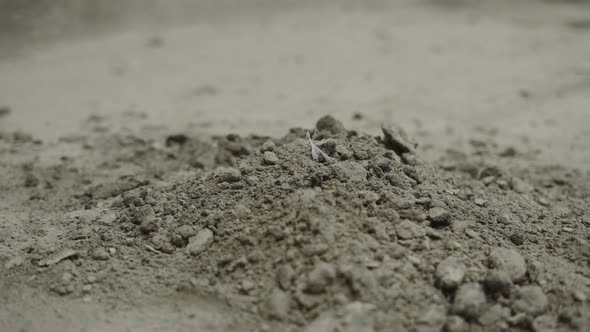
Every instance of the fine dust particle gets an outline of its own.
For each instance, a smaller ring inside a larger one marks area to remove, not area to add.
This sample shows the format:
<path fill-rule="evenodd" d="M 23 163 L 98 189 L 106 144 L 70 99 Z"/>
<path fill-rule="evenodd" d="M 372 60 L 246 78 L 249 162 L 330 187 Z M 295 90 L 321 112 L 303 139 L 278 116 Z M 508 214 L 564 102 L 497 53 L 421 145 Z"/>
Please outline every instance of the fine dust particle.
<path fill-rule="evenodd" d="M 66 259 L 71 258 L 78 256 L 78 254 L 75 250 L 69 249 L 64 249 L 49 256 L 49 257 L 38 262 L 38 265 L 42 267 L 54 265 Z"/>
<path fill-rule="evenodd" d="M 197 255 L 204 251 L 208 249 L 208 247 L 212 244 L 214 240 L 214 234 L 210 229 L 206 228 L 197 233 L 196 235 L 188 239 L 188 243 L 186 247 L 186 252 L 192 255 Z"/>
<path fill-rule="evenodd" d="M 513 282 L 517 282 L 524 278 L 527 269 L 525 261 L 521 254 L 516 251 L 512 249 L 501 248 L 497 247 L 492 249 L 488 257 L 488 263 L 490 268 L 502 270 L 506 271 L 510 277 Z"/>

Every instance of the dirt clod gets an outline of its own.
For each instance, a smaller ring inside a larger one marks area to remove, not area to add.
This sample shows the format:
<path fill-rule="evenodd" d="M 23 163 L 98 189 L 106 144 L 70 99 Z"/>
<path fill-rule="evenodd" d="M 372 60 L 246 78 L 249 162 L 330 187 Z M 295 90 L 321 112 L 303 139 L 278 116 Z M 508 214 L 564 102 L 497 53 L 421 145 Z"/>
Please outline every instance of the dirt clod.
<path fill-rule="evenodd" d="M 435 273 L 435 277 L 439 286 L 446 290 L 451 290 L 456 288 L 460 285 L 463 280 L 465 273 L 465 266 L 458 257 L 450 256 L 439 263 L 436 269 Z"/>
<path fill-rule="evenodd" d="M 478 318 L 484 309 L 486 302 L 486 297 L 482 287 L 479 283 L 467 283 L 460 286 L 457 291 L 452 306 L 452 312 L 463 317 L 468 320 L 474 320 Z"/>
<path fill-rule="evenodd" d="M 512 249 L 498 248 L 500 247 L 491 249 L 488 259 L 488 263 L 491 268 L 502 270 L 506 271 L 510 277 L 513 282 L 517 282 L 521 280 L 525 276 L 527 269 L 525 261 L 521 254 L 516 251 Z"/>

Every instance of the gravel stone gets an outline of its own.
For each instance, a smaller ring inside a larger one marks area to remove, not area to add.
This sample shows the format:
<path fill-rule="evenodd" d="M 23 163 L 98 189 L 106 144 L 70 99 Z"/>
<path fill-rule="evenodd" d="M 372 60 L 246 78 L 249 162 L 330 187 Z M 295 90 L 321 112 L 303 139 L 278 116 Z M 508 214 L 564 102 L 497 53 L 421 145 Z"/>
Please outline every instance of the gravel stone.
<path fill-rule="evenodd" d="M 457 291 L 452 307 L 452 312 L 463 317 L 468 320 L 476 320 L 482 312 L 486 303 L 486 297 L 482 287 L 479 283 L 468 283 L 460 286 Z"/>
<path fill-rule="evenodd" d="M 507 272 L 513 282 L 517 282 L 523 279 L 526 273 L 526 269 L 527 269 L 525 261 L 521 254 L 513 249 L 509 249 L 497 247 L 492 249 L 488 257 L 488 263 L 490 268 L 494 269 L 503 270 Z"/>
<path fill-rule="evenodd" d="M 438 285 L 443 289 L 447 290 L 451 290 L 456 288 L 460 285 L 464 278 L 465 274 L 465 266 L 459 258 L 452 256 L 450 256 L 439 263 L 435 271 L 435 278 Z"/>
<path fill-rule="evenodd" d="M 190 238 L 186 248 L 187 253 L 193 255 L 197 255 L 204 251 L 213 243 L 214 239 L 214 235 L 212 231 L 207 228 L 205 228 L 200 231 L 194 236 Z"/>
<path fill-rule="evenodd" d="M 512 304 L 512 308 L 515 312 L 519 313 L 523 313 L 527 314 L 531 316 L 536 316 L 544 313 L 548 306 L 548 298 L 540 287 L 535 285 L 529 285 L 518 288 L 514 293 L 514 298 Z"/>

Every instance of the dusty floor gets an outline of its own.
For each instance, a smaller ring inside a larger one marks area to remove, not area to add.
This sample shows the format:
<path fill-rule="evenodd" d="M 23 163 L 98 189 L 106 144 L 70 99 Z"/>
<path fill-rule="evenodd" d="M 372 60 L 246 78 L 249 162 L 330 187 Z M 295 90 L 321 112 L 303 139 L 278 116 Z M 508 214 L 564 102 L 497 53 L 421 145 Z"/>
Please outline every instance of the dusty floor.
<path fill-rule="evenodd" d="M 488 201 L 458 203 L 435 195 L 429 197 L 462 210 L 460 217 L 473 218 L 467 211 L 481 207 L 500 213 L 509 198 L 517 204 L 524 244 L 515 236 L 519 228 L 495 232 L 490 225 L 472 225 L 459 232 L 442 230 L 445 241 L 433 240 L 432 254 L 393 228 L 391 241 L 407 249 L 400 262 L 412 261 L 420 273 L 426 294 L 419 295 L 438 304 L 430 324 L 415 320 L 419 312 L 403 313 L 390 330 L 440 331 L 439 311 L 454 310 L 434 284 L 433 270 L 447 252 L 458 252 L 466 258 L 469 282 L 485 278 L 484 258 L 490 247 L 501 246 L 519 249 L 528 263 L 526 285 L 540 284 L 552 302 L 546 316 L 558 321 L 557 330 L 585 330 L 588 316 L 562 313 L 558 307 L 587 314 L 590 279 L 588 251 L 588 217 L 590 88 L 590 12 L 588 5 L 528 2 L 506 3 L 498 2 L 455 6 L 411 1 L 382 6 L 305 6 L 205 20 L 173 27 L 155 25 L 91 39 L 63 42 L 41 49 L 5 52 L 0 63 L 0 104 L 10 108 L 0 114 L 0 235 L 1 285 L 0 330 L 60 331 L 147 330 L 251 331 L 280 329 L 258 306 L 268 288 L 233 284 L 242 276 L 204 269 L 200 260 L 215 264 L 229 244 L 215 241 L 208 257 L 194 256 L 161 243 L 161 238 L 125 222 L 121 216 L 137 207 L 121 206 L 122 195 L 149 187 L 149 194 L 168 196 L 175 185 L 211 176 L 210 169 L 242 161 L 255 162 L 265 137 L 281 138 L 293 127 L 313 128 L 320 117 L 328 113 L 343 121 L 345 128 L 374 136 L 381 135 L 380 122 L 389 121 L 398 124 L 420 143 L 417 154 L 426 165 L 427 182 L 440 189 L 445 178 L 459 191 L 470 190 Z M 502 170 L 495 180 L 518 178 L 534 184 L 535 190 L 502 191 L 502 183 L 481 187 L 479 179 L 464 178 L 463 161 L 482 167 L 492 165 Z M 282 328 L 303 329 L 318 313 L 301 304 L 289 319 L 279 319 Z M 224 137 L 228 134 L 265 136 L 245 139 L 249 156 L 235 157 L 241 153 Z M 538 323 L 523 323 L 513 317 L 497 319 L 503 327 L 541 330 Z M 75 247 L 75 255 L 54 264 L 42 264 L 44 258 Z M 282 146 L 298 148 L 295 142 L 278 140 L 278 157 L 296 158 Z M 538 260 L 554 271 L 539 279 L 530 269 Z M 266 267 L 243 272 L 247 279 L 269 278 Z M 182 146 L 165 138 L 180 132 L 190 137 Z M 223 185 L 210 196 L 235 199 Z M 370 159 L 356 154 L 353 159 L 370 171 Z M 319 187 L 329 196 L 338 177 Z M 495 326 L 471 322 L 471 329 L 495 330 Z M 387 301 L 374 299 L 380 313 L 387 313 Z M 320 301 L 335 303 L 343 299 L 331 293 Z M 312 261 L 293 266 L 306 274 Z M 376 330 L 389 330 L 377 314 Z M 570 211 L 565 221 L 560 218 L 565 204 Z M 256 217 L 257 203 L 245 202 Z M 157 212 L 159 222 L 174 214 Z M 321 255 L 321 261 L 331 263 L 331 253 Z M 358 144 L 340 137 L 338 145 Z M 195 220 L 194 227 L 208 225 L 206 220 Z M 529 225 L 530 218 L 544 220 L 538 225 Z M 344 209 L 335 211 L 349 217 L 354 213 Z M 174 213 L 191 213 L 184 205 Z M 237 287 L 238 296 L 222 287 Z M 547 232 L 555 232 L 557 238 L 547 239 Z M 168 223 L 160 228 L 175 233 Z M 420 305 L 420 300 L 409 300 L 409 305 Z"/>

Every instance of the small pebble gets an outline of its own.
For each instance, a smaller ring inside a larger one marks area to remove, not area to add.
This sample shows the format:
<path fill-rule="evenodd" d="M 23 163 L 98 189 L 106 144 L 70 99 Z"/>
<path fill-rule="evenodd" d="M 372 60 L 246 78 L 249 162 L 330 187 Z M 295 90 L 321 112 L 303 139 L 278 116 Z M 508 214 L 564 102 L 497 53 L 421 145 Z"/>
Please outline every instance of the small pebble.
<path fill-rule="evenodd" d="M 464 232 L 465 232 L 466 235 L 473 239 L 475 239 L 479 238 L 479 234 L 472 229 L 470 228 L 466 228 Z"/>
<path fill-rule="evenodd" d="M 505 270 L 508 274 L 513 282 L 517 282 L 524 278 L 527 269 L 525 261 L 521 254 L 516 251 L 512 249 L 509 249 L 497 247 L 492 249 L 488 257 L 488 263 L 491 268 L 501 270 Z"/>
<path fill-rule="evenodd" d="M 483 206 L 482 207 L 486 204 L 486 200 L 479 198 L 478 198 L 474 200 L 474 203 L 479 206 Z"/>
<path fill-rule="evenodd" d="M 452 256 L 450 256 L 439 263 L 435 271 L 435 278 L 438 285 L 442 288 L 446 290 L 451 290 L 456 288 L 460 285 L 464 278 L 465 274 L 465 266 L 459 258 Z"/>
<path fill-rule="evenodd" d="M 528 285 L 519 288 L 515 291 L 513 300 L 512 304 L 512 308 L 515 312 L 519 313 L 523 313 L 527 314 L 531 316 L 536 316 L 543 313 L 547 309 L 548 303 L 548 299 L 541 288 L 535 285 Z"/>
<path fill-rule="evenodd" d="M 422 237 L 426 235 L 425 229 L 421 226 L 416 224 L 409 220 L 405 219 L 398 223 L 395 227 L 396 233 L 399 239 L 404 240 Z"/>
<path fill-rule="evenodd" d="M 443 332 L 469 332 L 469 325 L 462 317 L 454 315 L 449 315 L 451 316 L 448 316 L 445 324 L 443 328 Z"/>
<path fill-rule="evenodd" d="M 520 233 L 513 233 L 510 237 L 511 242 L 515 244 L 516 245 L 520 245 L 524 244 L 524 236 Z"/>
<path fill-rule="evenodd" d="M 270 151 L 265 151 L 267 152 L 264 152 L 263 160 L 265 165 L 274 165 L 278 163 L 279 161 L 279 160 L 275 153 Z"/>
<path fill-rule="evenodd" d="M 5 263 L 5 265 L 4 265 L 6 270 L 10 270 L 11 269 L 19 266 L 23 264 L 25 261 L 22 257 L 18 256 L 16 256 Z"/>
<path fill-rule="evenodd" d="M 512 281 L 510 275 L 506 271 L 502 270 L 490 270 L 486 276 L 484 282 L 486 289 L 489 292 L 493 294 L 501 294 L 505 296 L 509 296 L 512 286 Z"/>
<path fill-rule="evenodd" d="M 532 328 L 534 332 L 554 332 L 557 326 L 557 322 L 555 318 L 551 316 L 547 315 L 542 315 L 535 318 L 532 323 Z"/>
<path fill-rule="evenodd" d="M 277 271 L 277 282 L 280 288 L 284 290 L 286 290 L 290 287 L 293 280 L 295 276 L 295 272 L 291 266 L 287 264 L 279 267 Z"/>
<path fill-rule="evenodd" d="M 275 143 L 271 141 L 267 141 L 261 146 L 260 150 L 261 152 L 274 151 L 276 147 Z"/>
<path fill-rule="evenodd" d="M 91 254 L 91 257 L 96 260 L 107 260 L 111 257 L 110 256 L 106 249 L 102 247 L 98 247 L 94 249 Z"/>
<path fill-rule="evenodd" d="M 280 320 L 284 320 L 289 317 L 290 309 L 290 299 L 288 293 L 285 292 L 275 287 L 266 299 L 262 303 L 260 309 L 263 315 L 270 319 Z"/>
<path fill-rule="evenodd" d="M 481 325 L 488 327 L 494 327 L 499 330 L 500 330 L 501 325 L 505 324 L 506 320 L 510 317 L 510 309 L 499 304 L 495 304 L 485 310 L 478 320 Z"/>
<path fill-rule="evenodd" d="M 463 317 L 468 320 L 474 320 L 478 318 L 485 306 L 486 302 L 486 297 L 482 287 L 479 283 L 468 283 L 460 286 L 457 291 L 452 306 L 452 312 Z"/>
<path fill-rule="evenodd" d="M 427 219 L 430 220 L 431 224 L 436 227 L 442 226 L 446 226 L 450 225 L 450 217 L 451 217 L 450 213 L 447 209 L 439 207 L 432 207 L 428 212 L 428 214 Z"/>
<path fill-rule="evenodd" d="M 194 236 L 190 238 L 186 247 L 186 252 L 192 255 L 197 255 L 206 250 L 213 243 L 214 239 L 214 234 L 209 228 L 205 228 L 200 231 Z"/>
<path fill-rule="evenodd" d="M 221 182 L 237 182 L 241 180 L 242 179 L 242 175 L 239 169 L 234 168 L 230 167 L 230 168 L 225 167 L 227 168 L 220 168 L 217 172 L 218 181 Z"/>
<path fill-rule="evenodd" d="M 309 293 L 316 294 L 325 292 L 326 288 L 331 284 L 334 279 L 336 275 L 334 266 L 331 264 L 321 262 L 317 263 L 313 270 L 308 274 L 304 290 Z"/>
<path fill-rule="evenodd" d="M 346 130 L 341 122 L 337 120 L 333 117 L 329 115 L 328 115 L 319 119 L 316 124 L 316 129 L 321 132 L 327 132 L 333 134 L 337 134 L 346 132 Z"/>

